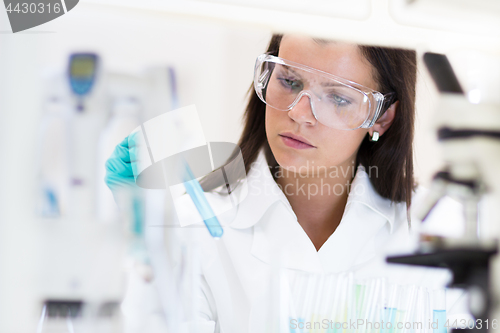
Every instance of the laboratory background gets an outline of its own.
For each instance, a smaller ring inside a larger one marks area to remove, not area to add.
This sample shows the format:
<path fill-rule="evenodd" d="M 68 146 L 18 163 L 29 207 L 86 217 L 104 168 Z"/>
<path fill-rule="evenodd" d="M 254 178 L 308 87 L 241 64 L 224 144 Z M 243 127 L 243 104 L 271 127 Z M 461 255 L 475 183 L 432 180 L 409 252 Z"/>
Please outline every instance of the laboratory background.
<path fill-rule="evenodd" d="M 456 195 L 470 209 L 463 241 L 455 243 L 444 238 L 428 239 L 425 249 L 436 255 L 427 261 L 419 257 L 394 259 L 424 265 L 453 267 L 464 285 L 470 285 L 476 292 L 472 311 L 483 318 L 500 319 L 500 267 L 494 239 L 500 236 L 498 205 L 500 193 L 500 3 L 495 0 L 313 0 L 309 1 L 191 0 L 176 1 L 166 0 L 82 0 L 66 14 L 36 27 L 12 34 L 6 10 L 0 11 L 0 332 L 125 332 L 120 306 L 125 294 L 127 272 L 134 270 L 146 280 L 162 275 L 162 258 L 151 258 L 150 250 L 156 246 L 168 246 L 159 241 L 151 246 L 144 237 L 147 221 L 137 217 L 137 211 L 122 212 L 104 181 L 106 160 L 120 141 L 143 124 L 172 110 L 194 105 L 205 141 L 237 144 L 243 125 L 243 113 L 251 88 L 256 57 L 264 52 L 273 33 L 298 33 L 320 38 L 364 44 L 416 49 L 418 61 L 415 143 L 415 178 L 421 185 L 434 190 L 428 209 L 444 194 Z M 461 94 L 448 90 L 439 75 L 448 79 L 446 72 L 432 76 L 424 60 L 428 53 L 444 55 L 449 63 L 463 90 Z M 441 127 L 453 128 L 445 139 L 438 140 Z M 454 223 L 443 216 L 442 234 Z M 414 290 L 417 301 L 432 291 Z M 189 261 L 183 274 L 189 275 L 196 265 Z M 166 306 L 165 313 L 190 312 Z M 340 284 L 349 282 L 349 277 L 331 277 Z M 189 284 L 179 287 L 189 299 Z M 380 280 L 367 283 L 378 291 Z M 488 332 L 500 332 L 500 328 L 490 326 Z M 448 165 L 459 166 L 439 173 Z M 153 220 L 164 217 L 146 215 Z"/>

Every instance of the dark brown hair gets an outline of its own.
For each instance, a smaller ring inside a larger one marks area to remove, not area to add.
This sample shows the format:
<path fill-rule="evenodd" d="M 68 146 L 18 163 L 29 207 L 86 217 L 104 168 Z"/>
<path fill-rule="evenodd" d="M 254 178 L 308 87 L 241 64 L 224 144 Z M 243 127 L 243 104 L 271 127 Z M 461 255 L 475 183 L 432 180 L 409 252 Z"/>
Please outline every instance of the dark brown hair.
<path fill-rule="evenodd" d="M 413 152 L 412 148 L 414 129 L 416 71 L 416 51 L 393 48 L 366 46 L 359 46 L 362 54 L 374 68 L 375 81 L 378 82 L 380 92 L 384 94 L 394 92 L 399 103 L 392 125 L 377 142 L 370 141 L 367 135 L 362 142 L 357 155 L 357 164 L 363 164 L 365 168 L 376 167 L 381 172 L 375 177 L 369 177 L 374 189 L 383 197 L 395 202 L 405 202 L 409 208 L 414 187 L 413 172 Z M 261 148 L 264 148 L 269 166 L 273 169 L 278 165 L 269 146 L 265 130 L 265 105 L 255 93 L 252 86 L 249 91 L 250 95 L 249 101 L 244 115 L 245 125 L 238 144 L 245 164 L 245 170 L 248 174 L 251 165 L 256 159 Z M 277 56 L 283 35 L 273 35 L 267 50 L 270 54 Z M 205 190 L 211 190 L 223 184 L 222 179 L 208 176 L 202 181 L 202 185 Z M 231 158 L 235 157 L 238 152 L 236 150 Z"/>

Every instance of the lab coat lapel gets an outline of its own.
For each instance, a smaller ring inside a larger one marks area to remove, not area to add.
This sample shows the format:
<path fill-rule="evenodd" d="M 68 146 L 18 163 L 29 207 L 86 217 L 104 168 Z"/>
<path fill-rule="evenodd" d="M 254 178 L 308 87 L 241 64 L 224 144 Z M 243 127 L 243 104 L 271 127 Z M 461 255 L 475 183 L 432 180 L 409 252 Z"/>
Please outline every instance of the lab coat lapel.
<path fill-rule="evenodd" d="M 399 206 L 388 199 L 382 197 L 375 191 L 363 166 L 359 166 L 353 180 L 345 210 L 341 222 L 335 231 L 320 249 L 319 256 L 326 272 L 338 272 L 349 269 L 355 269 L 355 267 L 367 262 L 375 257 L 381 239 L 385 239 L 392 232 L 394 222 Z"/>
<path fill-rule="evenodd" d="M 357 202 L 362 204 L 371 209 L 366 218 L 371 219 L 373 216 L 378 215 L 382 216 L 388 223 L 388 227 L 392 235 L 393 231 L 395 218 L 401 208 L 401 204 L 394 203 L 389 199 L 380 196 L 370 182 L 370 177 L 378 177 L 378 174 L 371 171 L 367 173 L 362 165 L 360 165 L 357 170 L 356 175 L 351 185 L 350 191 L 347 204 L 351 204 Z M 405 206 L 404 202 L 402 205 Z"/>
<path fill-rule="evenodd" d="M 296 219 L 288 210 L 282 202 L 278 201 L 272 206 L 268 210 L 261 220 L 254 227 L 254 231 L 251 252 L 255 257 L 268 264 L 275 264 L 279 263 L 281 267 L 306 271 L 317 272 L 322 272 L 321 265 L 315 247 Z"/>
<path fill-rule="evenodd" d="M 321 265 L 315 247 L 298 222 L 295 214 L 285 195 L 277 185 L 270 172 L 263 150 L 262 150 L 247 177 L 249 190 L 247 199 L 241 202 L 238 208 L 237 217 L 231 227 L 238 229 L 253 226 L 253 236 L 251 250 L 251 254 L 261 261 L 271 265 L 279 263 L 281 267 L 310 271 L 321 271 Z"/>
<path fill-rule="evenodd" d="M 272 206 L 278 201 L 283 201 L 287 210 L 294 215 L 293 211 L 282 191 L 277 185 L 271 174 L 263 149 L 261 150 L 256 161 L 252 166 L 247 176 L 246 182 L 248 189 L 248 194 L 246 198 L 240 201 L 237 210 L 237 215 L 230 227 L 237 229 L 241 229 L 248 228 L 256 224 L 261 219 L 271 206 Z"/>
<path fill-rule="evenodd" d="M 387 221 L 383 216 L 376 214 L 368 207 L 358 202 L 353 202 L 347 206 L 342 221 L 335 231 L 320 249 L 318 253 L 325 272 L 339 272 L 351 269 L 374 258 L 376 253 L 375 242 L 375 238 L 381 228 L 385 226 Z"/>
<path fill-rule="evenodd" d="M 396 213 L 397 205 L 392 204 L 390 200 L 381 197 L 373 188 L 364 167 L 360 166 L 352 183 L 348 201 L 341 222 L 335 231 L 317 252 L 313 244 L 298 222 L 294 213 L 285 197 L 271 205 L 261 219 L 254 227 L 254 235 L 251 253 L 256 257 L 269 264 L 276 262 L 276 257 L 279 256 L 280 264 L 284 268 L 313 272 L 338 272 L 354 268 L 372 259 L 376 253 L 378 240 L 382 237 L 391 233 Z"/>

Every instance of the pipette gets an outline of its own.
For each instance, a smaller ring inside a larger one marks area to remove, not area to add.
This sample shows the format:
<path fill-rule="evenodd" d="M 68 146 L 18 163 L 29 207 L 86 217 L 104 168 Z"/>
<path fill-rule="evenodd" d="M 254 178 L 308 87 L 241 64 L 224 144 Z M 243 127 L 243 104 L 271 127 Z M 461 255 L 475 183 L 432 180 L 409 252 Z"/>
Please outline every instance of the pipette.
<path fill-rule="evenodd" d="M 190 167 L 186 161 L 184 164 L 185 171 L 184 184 L 187 192 L 191 198 L 202 218 L 208 230 L 212 237 L 216 238 L 220 238 L 223 234 L 223 230 L 219 222 L 207 200 L 204 194 L 204 192 L 200 184 L 194 176 Z"/>

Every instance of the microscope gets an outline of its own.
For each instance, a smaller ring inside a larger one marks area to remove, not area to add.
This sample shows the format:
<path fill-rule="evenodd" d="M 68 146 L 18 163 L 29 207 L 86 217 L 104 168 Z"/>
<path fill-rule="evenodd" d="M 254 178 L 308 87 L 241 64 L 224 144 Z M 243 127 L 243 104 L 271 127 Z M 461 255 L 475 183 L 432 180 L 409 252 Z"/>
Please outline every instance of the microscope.
<path fill-rule="evenodd" d="M 476 321 L 465 327 L 455 327 L 454 323 L 449 323 L 453 331 L 464 330 L 476 332 L 500 332 L 497 321 L 500 316 L 500 259 L 498 255 L 498 240 L 500 233 L 498 223 L 500 196 L 500 179 L 498 172 L 500 165 L 500 105 L 492 104 L 471 104 L 467 99 L 446 56 L 441 54 L 425 53 L 424 61 L 441 95 L 435 122 L 438 139 L 442 148 L 445 167 L 434 175 L 431 187 L 426 199 L 417 212 L 424 226 L 426 218 L 442 197 L 449 196 L 462 202 L 466 228 L 461 238 L 449 238 L 421 233 L 418 251 L 412 255 L 396 256 L 388 257 L 386 262 L 431 267 L 445 267 L 451 270 L 453 278 L 448 287 L 466 289 L 468 293 L 468 307 Z M 478 223 L 478 207 L 490 209 L 490 219 Z M 479 203 L 486 196 L 491 202 L 488 207 L 484 207 Z"/>

